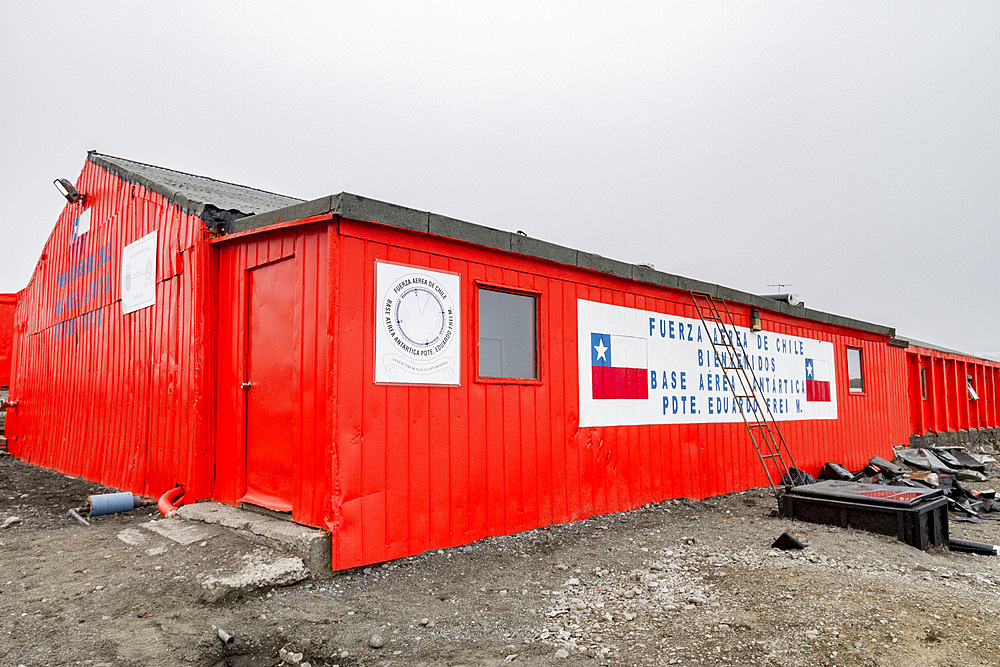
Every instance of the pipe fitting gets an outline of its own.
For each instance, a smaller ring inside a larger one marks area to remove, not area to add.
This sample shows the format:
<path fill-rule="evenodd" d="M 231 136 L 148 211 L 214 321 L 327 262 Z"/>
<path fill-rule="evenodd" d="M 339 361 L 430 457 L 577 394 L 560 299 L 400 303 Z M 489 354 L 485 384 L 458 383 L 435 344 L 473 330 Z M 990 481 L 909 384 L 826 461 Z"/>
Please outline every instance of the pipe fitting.
<path fill-rule="evenodd" d="M 82 524 L 88 527 L 90 524 L 80 513 L 86 511 L 87 507 L 78 507 L 76 508 L 71 508 L 68 512 L 69 515 Z"/>
<path fill-rule="evenodd" d="M 161 514 L 165 517 L 170 517 L 174 515 L 181 504 L 184 493 L 183 487 L 179 486 L 165 492 L 158 501 L 157 506 Z"/>

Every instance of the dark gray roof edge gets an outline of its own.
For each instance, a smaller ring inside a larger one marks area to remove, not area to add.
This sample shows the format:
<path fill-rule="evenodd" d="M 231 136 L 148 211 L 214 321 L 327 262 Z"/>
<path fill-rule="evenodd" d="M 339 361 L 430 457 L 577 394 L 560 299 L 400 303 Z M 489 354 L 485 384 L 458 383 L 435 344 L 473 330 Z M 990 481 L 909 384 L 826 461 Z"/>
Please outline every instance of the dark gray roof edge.
<path fill-rule="evenodd" d="M 896 335 L 893 328 L 785 303 L 723 286 L 662 272 L 643 265 L 635 265 L 558 245 L 519 234 L 495 229 L 348 193 L 342 193 L 244 218 L 234 222 L 229 233 L 255 230 L 275 224 L 328 213 L 346 218 L 372 222 L 422 232 L 611 275 L 635 281 L 682 291 L 705 292 L 718 299 L 745 304 L 758 309 L 889 337 Z"/>
<path fill-rule="evenodd" d="M 208 205 L 213 203 L 191 200 L 175 190 L 164 185 L 122 165 L 121 163 L 132 163 L 139 166 L 171 172 L 176 174 L 222 185 L 287 199 L 298 199 L 289 196 L 216 179 L 140 162 L 126 158 L 98 153 L 94 151 L 89 151 L 87 160 L 128 182 L 137 184 L 159 194 L 172 203 L 185 210 L 200 216 Z"/>
<path fill-rule="evenodd" d="M 339 195 L 333 195 L 254 215 L 249 216 L 233 221 L 226 233 L 228 235 L 260 229 L 285 221 L 292 221 L 319 215 L 335 213 L 338 206 Z"/>
<path fill-rule="evenodd" d="M 978 359 L 994 363 L 1000 363 L 1000 359 L 998 359 L 976 354 L 972 354 L 951 349 L 930 343 L 921 341 L 914 339 L 902 339 L 912 346 L 934 350 L 939 352 Z"/>

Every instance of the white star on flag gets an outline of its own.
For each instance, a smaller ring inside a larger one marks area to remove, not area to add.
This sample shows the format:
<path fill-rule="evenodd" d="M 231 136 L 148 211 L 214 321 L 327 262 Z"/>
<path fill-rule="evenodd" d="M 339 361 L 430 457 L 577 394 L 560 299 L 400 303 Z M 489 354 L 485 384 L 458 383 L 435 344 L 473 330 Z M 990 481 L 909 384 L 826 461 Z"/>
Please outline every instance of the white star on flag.
<path fill-rule="evenodd" d="M 599 344 L 594 347 L 598 354 L 598 359 L 606 360 L 605 354 L 609 348 L 603 345 L 603 340 L 599 340 Z"/>

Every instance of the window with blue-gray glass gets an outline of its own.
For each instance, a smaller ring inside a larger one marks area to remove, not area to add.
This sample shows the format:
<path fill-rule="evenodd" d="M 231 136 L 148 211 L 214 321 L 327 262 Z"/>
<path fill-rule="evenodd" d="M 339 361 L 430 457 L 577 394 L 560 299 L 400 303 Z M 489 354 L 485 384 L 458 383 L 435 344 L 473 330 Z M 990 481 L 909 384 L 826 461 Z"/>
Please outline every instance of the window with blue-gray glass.
<path fill-rule="evenodd" d="M 482 378 L 517 379 L 538 379 L 537 356 L 537 296 L 502 291 L 480 287 L 478 294 L 479 357 L 478 375 Z"/>
<path fill-rule="evenodd" d="M 865 387 L 862 359 L 862 350 L 858 348 L 847 347 L 847 354 L 848 386 L 850 392 L 855 393 L 864 393 Z"/>

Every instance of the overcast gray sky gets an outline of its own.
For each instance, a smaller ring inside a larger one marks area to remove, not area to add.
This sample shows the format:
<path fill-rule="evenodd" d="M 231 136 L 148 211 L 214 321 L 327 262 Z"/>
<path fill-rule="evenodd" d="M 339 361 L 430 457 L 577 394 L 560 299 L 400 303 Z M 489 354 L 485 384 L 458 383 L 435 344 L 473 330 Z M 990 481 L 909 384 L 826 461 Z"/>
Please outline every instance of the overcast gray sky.
<path fill-rule="evenodd" d="M 769 293 L 768 283 L 789 283 L 810 307 L 895 327 L 899 335 L 1000 358 L 1000 3 L 996 2 L 508 2 L 400 3 L 266 2 L 0 2 L 0 292 L 24 288 L 63 203 L 51 180 L 78 177 L 88 149 L 308 199 L 345 190 L 535 237 L 756 293 Z"/>

